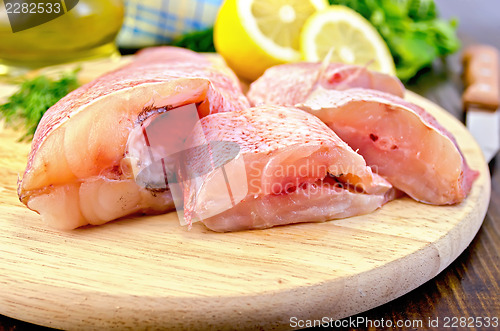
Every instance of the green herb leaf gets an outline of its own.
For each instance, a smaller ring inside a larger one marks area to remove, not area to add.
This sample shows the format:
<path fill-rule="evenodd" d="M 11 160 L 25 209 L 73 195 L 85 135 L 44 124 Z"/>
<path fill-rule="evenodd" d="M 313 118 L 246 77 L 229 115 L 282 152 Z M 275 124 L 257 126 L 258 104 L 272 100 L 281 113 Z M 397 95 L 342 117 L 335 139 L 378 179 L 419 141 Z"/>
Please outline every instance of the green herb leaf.
<path fill-rule="evenodd" d="M 456 34 L 457 20 L 446 21 L 439 18 L 434 0 L 328 0 L 332 4 L 338 4 L 347 6 L 358 12 L 373 24 L 387 43 L 395 61 L 398 77 L 404 81 L 408 80 L 414 76 L 422 69 L 431 65 L 436 58 L 452 54 L 460 48 L 460 42 Z"/>
<path fill-rule="evenodd" d="M 413 77 L 422 69 L 431 65 L 435 59 L 456 52 L 460 47 L 460 42 L 456 34 L 457 20 L 446 21 L 438 18 L 438 14 L 434 0 L 329 0 L 330 4 L 344 5 L 353 9 L 370 21 L 379 32 L 386 42 L 395 60 L 398 77 L 404 81 Z M 199 52 L 215 52 L 213 40 L 213 27 L 208 29 L 187 34 L 175 41 L 173 45 L 187 48 Z"/>
<path fill-rule="evenodd" d="M 215 52 L 213 37 L 213 26 L 204 30 L 192 32 L 185 35 L 174 41 L 172 45 L 180 47 L 184 47 L 197 52 Z"/>
<path fill-rule="evenodd" d="M 44 76 L 39 76 L 33 79 L 24 81 L 21 85 L 19 91 L 9 97 L 8 102 L 0 106 L 0 117 L 4 118 L 7 125 L 17 128 L 22 127 L 26 130 L 26 134 L 20 140 L 27 140 L 31 139 L 44 113 L 49 108 L 70 92 L 78 87 L 76 74 L 78 70 L 72 72 L 64 75 L 58 80 L 52 80 Z"/>

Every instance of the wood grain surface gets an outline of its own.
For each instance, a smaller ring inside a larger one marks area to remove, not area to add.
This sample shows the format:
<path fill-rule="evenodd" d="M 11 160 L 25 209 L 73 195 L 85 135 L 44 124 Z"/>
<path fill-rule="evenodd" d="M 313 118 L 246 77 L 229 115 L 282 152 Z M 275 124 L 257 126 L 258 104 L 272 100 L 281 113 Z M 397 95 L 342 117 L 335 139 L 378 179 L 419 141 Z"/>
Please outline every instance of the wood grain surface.
<path fill-rule="evenodd" d="M 408 327 L 399 328 L 405 330 L 425 329 L 432 330 L 442 330 L 443 319 L 447 317 L 500 317 L 500 289 L 499 285 L 500 273 L 500 161 L 491 164 L 492 178 L 492 186 L 491 199 L 487 213 L 481 228 L 469 247 L 447 268 L 431 280 L 399 298 L 377 307 L 354 316 L 354 319 L 359 317 L 375 321 L 423 321 L 422 328 Z M 499 0 L 483 0 L 479 1 L 436 1 L 442 16 L 446 18 L 459 17 L 459 34 L 464 45 L 477 42 L 489 43 L 500 48 L 500 21 L 496 18 L 500 5 Z M 462 89 L 460 78 L 461 67 L 458 55 L 448 59 L 443 68 L 434 66 L 433 70 L 419 76 L 409 87 L 438 104 L 459 119 L 463 119 L 463 115 L 460 96 Z M 0 315 L 0 330 L 33 330 L 46 331 L 50 329 Z M 429 326 L 428 321 L 438 319 L 442 322 L 437 328 Z M 363 324 L 358 324 L 355 330 L 375 330 Z M 491 330 L 495 328 L 475 328 L 478 330 Z M 50 319 L 48 319 L 44 325 L 50 325 Z M 0 88 L 0 93 L 9 91 Z M 468 330 L 473 328 L 462 328 L 458 330 Z M 23 315 L 17 317 L 23 320 Z M 349 317 L 344 320 L 349 322 Z M 200 312 L 206 314 L 210 312 Z"/>
<path fill-rule="evenodd" d="M 431 206 L 418 203 L 407 198 L 391 202 L 373 214 L 318 224 L 301 224 L 265 230 L 223 234 L 213 233 L 197 223 L 191 231 L 179 226 L 174 214 L 120 220 L 100 227 L 89 227 L 69 232 L 59 232 L 44 227 L 38 216 L 18 202 L 16 192 L 17 175 L 25 165 L 28 145 L 16 142 L 16 133 L 7 129 L 0 131 L 0 220 L 3 230 L 0 234 L 0 253 L 3 259 L 0 269 L 0 314 L 37 324 L 60 328 L 142 328 L 169 327 L 256 328 L 286 328 L 290 326 L 290 318 L 311 319 L 324 317 L 341 318 L 365 311 L 399 297 L 434 277 L 454 260 L 468 245 L 479 228 L 486 212 L 490 193 L 489 173 L 478 147 L 462 124 L 443 110 L 410 92 L 408 98 L 430 110 L 457 138 L 472 168 L 480 170 L 481 174 L 470 195 L 463 203 L 453 206 Z"/>

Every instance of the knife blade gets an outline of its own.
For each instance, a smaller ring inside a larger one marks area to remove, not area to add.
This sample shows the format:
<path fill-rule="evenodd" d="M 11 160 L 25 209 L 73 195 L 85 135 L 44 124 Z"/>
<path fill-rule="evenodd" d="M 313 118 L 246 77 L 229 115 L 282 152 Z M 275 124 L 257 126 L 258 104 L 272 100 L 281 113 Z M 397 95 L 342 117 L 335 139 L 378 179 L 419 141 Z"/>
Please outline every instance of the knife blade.
<path fill-rule="evenodd" d="M 474 45 L 467 48 L 463 53 L 464 75 L 465 90 L 462 96 L 462 100 L 466 115 L 466 125 L 470 132 L 478 143 L 487 162 L 494 158 L 500 147 L 500 111 L 498 110 L 500 102 L 499 77 L 499 53 L 496 48 L 488 45 Z"/>

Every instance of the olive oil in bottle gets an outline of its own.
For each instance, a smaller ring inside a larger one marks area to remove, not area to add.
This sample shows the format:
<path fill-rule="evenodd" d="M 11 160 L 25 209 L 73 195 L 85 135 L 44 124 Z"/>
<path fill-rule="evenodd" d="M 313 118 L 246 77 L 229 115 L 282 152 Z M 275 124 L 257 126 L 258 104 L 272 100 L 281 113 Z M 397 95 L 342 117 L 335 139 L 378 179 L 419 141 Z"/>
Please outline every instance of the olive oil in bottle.
<path fill-rule="evenodd" d="M 61 63 L 102 57 L 119 56 L 114 41 L 121 27 L 124 13 L 124 6 L 122 0 L 44 0 L 33 1 L 17 0 L 13 1 L 0 0 L 0 74 L 12 74 L 17 70 L 26 70 Z"/>

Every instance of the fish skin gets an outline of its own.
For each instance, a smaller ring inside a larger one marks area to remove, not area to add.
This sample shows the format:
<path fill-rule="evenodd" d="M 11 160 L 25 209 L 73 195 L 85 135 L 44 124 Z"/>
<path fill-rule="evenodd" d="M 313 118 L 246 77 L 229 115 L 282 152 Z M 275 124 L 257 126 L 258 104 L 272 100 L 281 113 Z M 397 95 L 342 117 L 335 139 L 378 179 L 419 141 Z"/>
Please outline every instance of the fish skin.
<path fill-rule="evenodd" d="M 146 110 L 171 105 L 160 103 L 173 101 L 168 98 L 170 94 L 174 95 L 177 107 L 185 103 L 197 103 L 200 116 L 202 117 L 214 112 L 235 110 L 249 107 L 249 103 L 241 90 L 240 83 L 232 71 L 219 59 L 213 59 L 184 49 L 173 47 L 156 47 L 139 52 L 132 63 L 100 77 L 68 94 L 48 110 L 43 117 L 35 133 L 24 174 L 18 182 L 18 194 L 21 201 L 29 207 L 29 201 L 34 197 L 49 194 L 52 187 L 83 182 L 91 178 L 103 178 L 103 185 L 110 177 L 114 180 L 122 180 L 120 172 L 120 162 L 126 152 L 126 140 L 128 133 L 140 121 L 140 117 Z M 95 118 L 115 104 L 124 107 L 133 102 L 142 103 L 135 109 L 110 109 L 118 117 L 105 128 L 100 128 L 101 120 L 89 125 L 82 138 L 94 144 L 94 154 L 72 146 L 72 141 L 68 137 L 73 133 L 64 131 L 71 123 L 76 129 L 91 108 Z M 80 153 L 81 163 L 92 165 L 92 169 L 76 170 L 70 166 L 69 157 L 67 151 Z M 119 137 L 112 143 L 99 140 L 99 129 L 113 131 L 114 137 Z M 110 145 L 116 145 L 112 151 L 106 150 Z M 39 202 L 35 204 L 42 206 L 47 203 Z M 168 95 L 158 95 L 159 90 Z M 58 150 L 56 155 L 51 151 Z M 142 192 L 135 193 L 143 196 Z"/>
<path fill-rule="evenodd" d="M 251 84 L 247 95 L 250 101 L 253 106 L 264 104 L 275 104 L 287 106 L 293 106 L 298 103 L 302 102 L 319 86 L 326 89 L 343 90 L 356 87 L 380 90 L 389 93 L 402 97 L 405 91 L 404 85 L 395 77 L 369 70 L 365 67 L 338 63 L 330 63 L 326 67 L 321 63 L 302 62 L 298 63 L 280 65 L 269 68 L 263 75 Z"/>
<path fill-rule="evenodd" d="M 213 114 L 201 119 L 202 134 L 198 134 L 199 140 L 235 142 L 241 147 L 238 157 L 244 160 L 248 191 L 245 198 L 235 206 L 201 221 L 212 230 L 225 232 L 255 228 L 263 228 L 290 223 L 316 221 L 321 221 L 371 212 L 395 197 L 393 188 L 389 183 L 371 171 L 362 157 L 353 150 L 316 117 L 293 107 L 267 106 L 261 106 L 234 112 Z M 213 199 L 204 191 L 210 191 L 215 170 L 202 177 L 202 180 L 185 180 L 184 185 L 184 214 L 187 224 L 191 223 L 191 216 L 196 220 L 201 211 L 207 208 L 218 208 L 212 205 Z M 318 196 L 322 207 L 325 203 L 332 206 L 324 213 L 320 213 L 317 218 L 309 212 L 304 212 L 301 217 L 290 218 L 288 221 L 275 214 L 269 219 L 245 207 L 251 208 L 277 203 L 274 207 L 280 209 L 279 202 L 288 203 L 294 200 L 287 214 L 292 215 L 302 209 L 312 211 L 306 206 L 311 203 L 307 191 L 307 187 L 323 188 Z M 329 174 L 339 177 L 345 188 L 337 189 L 325 186 L 329 178 Z M 342 200 L 344 204 L 353 205 L 345 210 L 338 210 L 334 205 Z M 359 192 L 351 192 L 347 187 L 359 185 Z M 289 196 L 288 188 L 294 190 Z M 241 213 L 247 209 L 246 217 Z M 192 145 L 197 145 L 195 137 Z M 307 169 L 304 173 L 299 169 Z"/>
<path fill-rule="evenodd" d="M 234 74 L 227 77 L 227 73 L 232 73 L 228 70 L 224 71 L 224 75 L 220 75 L 219 67 L 211 64 L 204 56 L 186 50 L 173 47 L 159 47 L 138 53 L 136 59 L 130 64 L 105 75 L 73 91 L 64 97 L 47 111 L 40 122 L 33 139 L 31 151 L 29 155 L 27 169 L 31 166 L 34 157 L 48 135 L 78 113 L 85 110 L 85 106 L 116 91 L 132 88 L 139 85 L 154 83 L 159 83 L 179 78 L 189 78 L 200 77 L 208 79 L 216 89 L 224 91 L 241 91 L 238 80 Z M 242 94 L 230 99 L 237 109 L 248 107 L 248 102 Z M 175 62 L 163 61 L 162 56 L 170 57 Z M 232 93 L 226 93 L 226 96 L 232 96 Z"/>
<path fill-rule="evenodd" d="M 296 106 L 307 111 L 321 119 L 345 141 L 363 155 L 369 165 L 377 167 L 379 174 L 383 176 L 397 188 L 402 190 L 417 201 L 438 205 L 459 203 L 466 197 L 479 173 L 470 168 L 453 135 L 448 131 L 430 114 L 420 107 L 396 96 L 379 91 L 355 88 L 343 92 L 319 89 L 304 102 Z M 387 131 L 394 119 L 398 125 L 398 134 L 387 137 L 384 133 L 384 125 Z M 409 171 L 418 164 L 422 172 L 412 174 L 418 181 L 411 182 Z M 386 121 L 378 127 L 369 122 L 381 115 L 380 122 Z M 427 154 L 433 147 L 439 155 L 431 155 Z M 432 142 L 431 146 L 420 144 L 427 139 Z M 348 112 L 362 112 L 366 113 L 350 116 Z M 434 160 L 426 163 L 425 156 Z M 415 133 L 420 137 L 415 139 Z M 387 141 L 387 148 L 383 147 Z M 405 156 L 401 157 L 403 151 Z"/>
<path fill-rule="evenodd" d="M 247 108 L 249 103 L 242 93 L 236 76 L 228 69 L 219 64 L 212 63 L 204 56 L 184 49 L 173 47 L 158 47 L 139 52 L 138 56 L 131 64 L 104 75 L 93 81 L 75 90 L 64 97 L 47 111 L 41 120 L 33 139 L 25 174 L 29 173 L 39 150 L 49 135 L 79 113 L 84 111 L 88 105 L 117 91 L 127 90 L 142 85 L 159 83 L 188 78 L 198 78 L 207 79 L 213 87 L 222 93 L 218 97 L 220 102 L 232 106 L 229 110 Z M 23 194 L 25 184 L 22 179 L 19 183 L 19 195 Z M 161 62 L 163 57 L 174 59 L 174 62 Z M 219 109 L 211 109 L 213 113 Z M 220 67 L 224 70 L 222 75 Z"/>
<path fill-rule="evenodd" d="M 392 189 L 385 194 L 361 194 L 342 189 L 335 189 L 318 182 L 302 187 L 288 194 L 261 196 L 257 198 L 248 197 L 246 201 L 242 201 L 232 209 L 203 220 L 203 224 L 212 231 L 221 232 L 226 232 L 268 228 L 276 226 L 307 222 L 323 222 L 343 218 L 367 214 L 372 212 L 387 202 L 395 198 L 396 191 Z"/>

